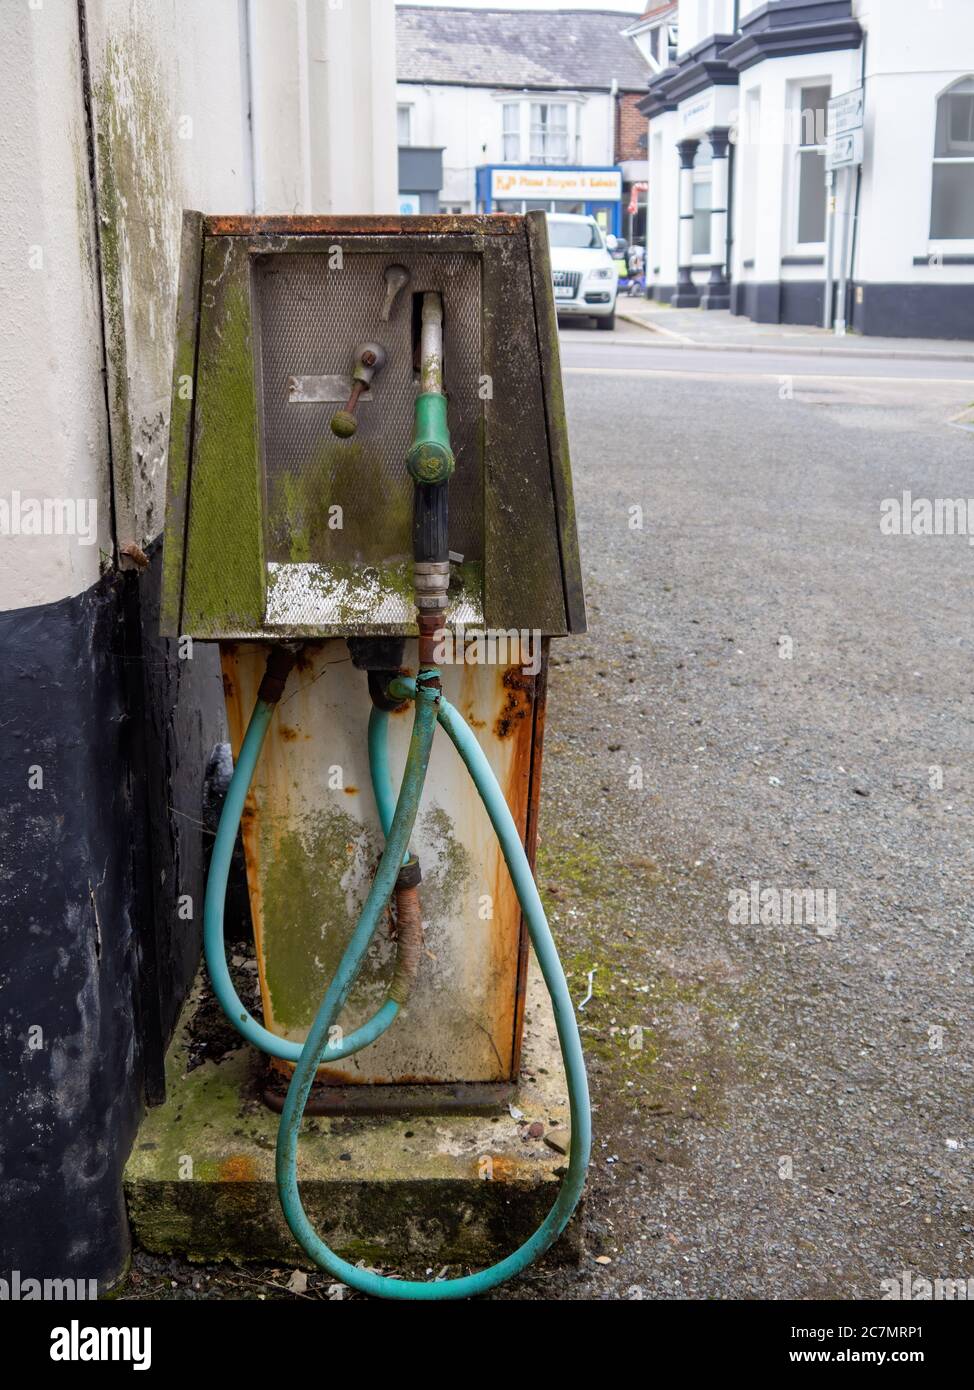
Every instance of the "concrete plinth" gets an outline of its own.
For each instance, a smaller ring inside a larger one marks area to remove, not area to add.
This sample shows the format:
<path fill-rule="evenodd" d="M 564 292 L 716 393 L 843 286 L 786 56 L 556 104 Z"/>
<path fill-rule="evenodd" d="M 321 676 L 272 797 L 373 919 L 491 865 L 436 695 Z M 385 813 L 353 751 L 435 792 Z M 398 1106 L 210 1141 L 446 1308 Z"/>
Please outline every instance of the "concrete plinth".
<path fill-rule="evenodd" d="M 306 1119 L 299 1147 L 299 1174 L 304 1205 L 321 1236 L 345 1259 L 386 1267 L 415 1268 L 421 1263 L 479 1266 L 510 1252 L 535 1229 L 554 1201 L 567 1157 L 551 1145 L 567 1147 L 568 1111 L 566 1086 L 549 999 L 533 960 L 529 974 L 521 1077 L 509 1107 L 496 1114 L 347 1115 Z M 204 992 L 200 984 L 187 1006 L 167 1061 L 167 1103 L 146 1114 L 126 1170 L 125 1186 L 134 1238 L 148 1251 L 180 1253 L 197 1260 L 256 1259 L 307 1265 L 308 1260 L 289 1232 L 279 1206 L 274 1175 L 277 1117 L 260 1100 L 261 1075 L 254 1052 L 245 1047 L 225 1053 L 220 1061 L 198 1060 L 193 1047 L 193 1026 Z M 552 1255 L 576 1260 L 581 1246 L 578 1214 Z M 528 1126 L 541 1123 L 544 1135 L 528 1136 Z"/>

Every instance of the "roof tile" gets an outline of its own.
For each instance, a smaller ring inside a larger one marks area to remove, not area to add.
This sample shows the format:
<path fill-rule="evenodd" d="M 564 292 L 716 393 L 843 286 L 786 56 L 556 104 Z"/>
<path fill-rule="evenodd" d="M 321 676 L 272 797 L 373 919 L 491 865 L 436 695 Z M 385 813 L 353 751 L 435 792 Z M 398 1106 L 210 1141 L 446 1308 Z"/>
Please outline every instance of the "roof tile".
<path fill-rule="evenodd" d="M 644 92 L 651 72 L 634 43 L 621 32 L 634 22 L 634 14 L 610 10 L 516 11 L 398 5 L 397 10 L 397 77 L 403 82 L 557 89 L 608 89 L 615 77 L 621 90 Z"/>

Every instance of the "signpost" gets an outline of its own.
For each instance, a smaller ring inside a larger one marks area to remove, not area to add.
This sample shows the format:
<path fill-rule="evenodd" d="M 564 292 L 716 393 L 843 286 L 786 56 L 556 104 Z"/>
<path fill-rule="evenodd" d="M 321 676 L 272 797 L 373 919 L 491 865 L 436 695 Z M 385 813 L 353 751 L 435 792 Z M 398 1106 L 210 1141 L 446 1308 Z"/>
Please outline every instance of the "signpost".
<path fill-rule="evenodd" d="M 863 160 L 863 129 L 859 128 L 851 131 L 837 134 L 829 132 L 826 159 L 826 171 L 860 165 Z"/>
<path fill-rule="evenodd" d="M 862 165 L 864 149 L 863 127 L 864 121 L 864 90 L 860 87 L 831 99 L 828 104 L 826 171 L 829 191 L 824 316 L 824 327 L 831 327 L 833 278 L 832 269 L 835 234 L 835 212 L 838 199 L 838 180 L 842 181 L 842 228 L 835 322 L 835 334 L 840 337 L 846 333 L 846 306 L 851 238 L 852 207 L 855 181 L 852 171 Z"/>

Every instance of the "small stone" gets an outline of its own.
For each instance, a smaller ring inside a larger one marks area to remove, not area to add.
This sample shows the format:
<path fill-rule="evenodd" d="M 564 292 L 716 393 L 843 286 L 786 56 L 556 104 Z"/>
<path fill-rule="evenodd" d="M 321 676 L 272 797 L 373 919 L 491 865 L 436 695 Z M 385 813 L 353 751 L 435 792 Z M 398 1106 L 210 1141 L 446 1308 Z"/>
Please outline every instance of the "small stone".
<path fill-rule="evenodd" d="M 567 1131 L 562 1129 L 554 1129 L 549 1131 L 544 1137 L 544 1143 L 555 1152 L 562 1155 L 567 1155 L 570 1144 L 569 1135 Z"/>
<path fill-rule="evenodd" d="M 535 1139 L 540 1138 L 544 1132 L 544 1126 L 540 1121 L 535 1121 L 528 1126 L 527 1133 L 530 1138 Z"/>

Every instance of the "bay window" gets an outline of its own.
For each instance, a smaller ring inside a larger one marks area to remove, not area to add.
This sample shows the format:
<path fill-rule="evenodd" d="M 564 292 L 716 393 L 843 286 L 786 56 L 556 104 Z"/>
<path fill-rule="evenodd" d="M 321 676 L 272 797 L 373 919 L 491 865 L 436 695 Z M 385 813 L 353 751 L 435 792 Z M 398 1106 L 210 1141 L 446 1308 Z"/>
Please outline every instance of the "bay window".
<path fill-rule="evenodd" d="M 521 105 L 517 102 L 504 102 L 502 109 L 502 156 L 503 162 L 518 162 L 520 158 L 520 119 Z"/>
<path fill-rule="evenodd" d="M 555 102 L 532 102 L 530 117 L 530 158 L 532 163 L 567 163 L 569 154 L 568 123 L 568 104 Z"/>
<path fill-rule="evenodd" d="M 827 192 L 825 180 L 828 102 L 832 91 L 830 85 L 814 85 L 800 88 L 800 141 L 797 151 L 797 162 L 795 174 L 796 208 L 796 241 L 799 246 L 824 244 L 827 204 Z"/>
<path fill-rule="evenodd" d="M 935 146 L 932 187 L 930 237 L 935 240 L 974 239 L 974 77 L 967 77 L 957 82 L 939 97 L 937 105 Z"/>
<path fill-rule="evenodd" d="M 709 140 L 701 140 L 695 156 L 693 176 L 693 256 L 709 257 L 711 248 L 711 225 L 713 157 Z"/>

